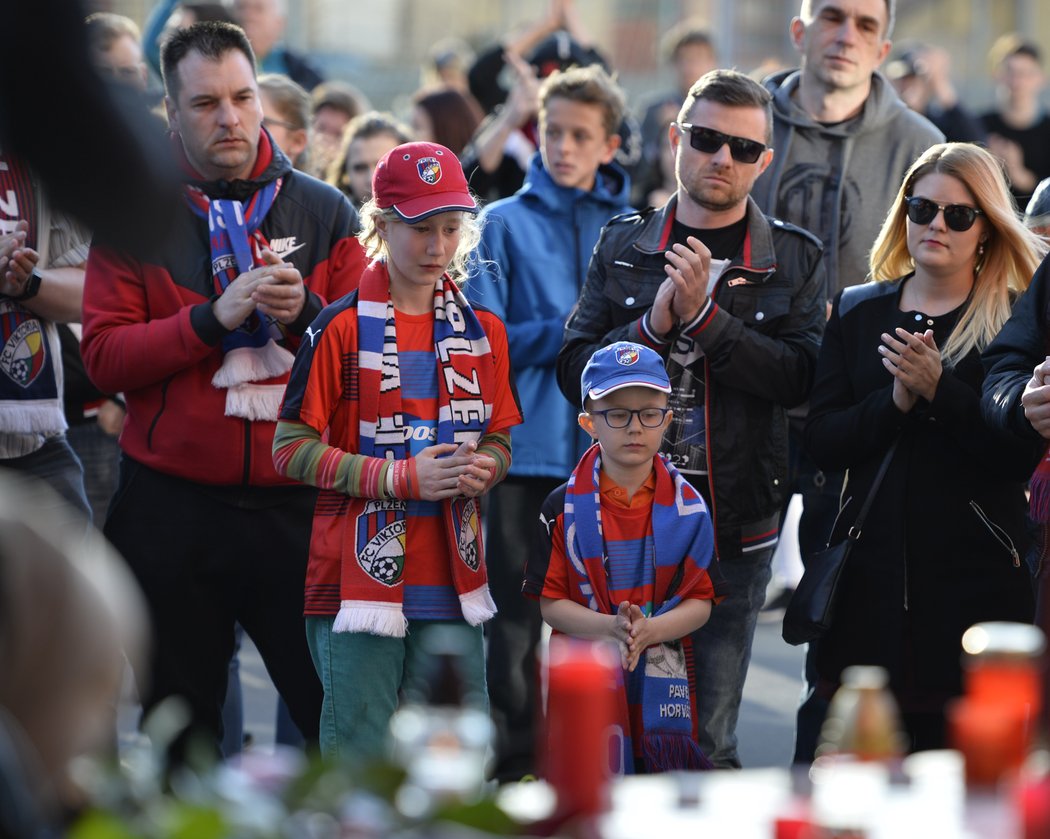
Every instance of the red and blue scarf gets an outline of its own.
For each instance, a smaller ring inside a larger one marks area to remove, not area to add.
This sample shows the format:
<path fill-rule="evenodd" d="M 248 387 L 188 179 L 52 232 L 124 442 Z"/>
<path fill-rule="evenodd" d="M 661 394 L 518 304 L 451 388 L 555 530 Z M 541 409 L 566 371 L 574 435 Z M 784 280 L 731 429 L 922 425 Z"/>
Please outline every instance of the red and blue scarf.
<path fill-rule="evenodd" d="M 712 768 L 697 743 L 696 688 L 689 637 L 677 642 L 655 645 L 644 652 L 634 671 L 624 673 L 619 729 L 622 734 L 622 748 L 613 748 L 613 770 L 626 773 Z M 645 550 L 649 552 L 654 569 L 655 593 L 650 618 L 666 613 L 682 603 L 682 593 L 711 586 L 707 571 L 714 554 L 713 529 L 704 500 L 669 461 L 657 454 L 653 459 L 656 487 Z M 578 589 L 574 600 L 604 614 L 615 614 L 626 592 L 611 588 L 608 553 L 603 532 L 599 485 L 601 447 L 594 445 L 586 452 L 567 483 L 563 519 L 566 550 Z M 646 612 L 649 604 L 637 604 Z M 641 757 L 642 765 L 637 765 L 634 758 Z"/>
<path fill-rule="evenodd" d="M 227 389 L 226 414 L 256 420 L 276 420 L 284 384 L 256 384 L 282 375 L 290 370 L 294 359 L 293 354 L 277 343 L 283 336 L 280 324 L 274 319 L 256 311 L 222 340 L 223 363 L 212 379 L 213 386 Z M 261 249 L 268 244 L 259 229 L 280 191 L 282 179 L 278 178 L 260 186 L 246 203 L 231 199 L 212 199 L 198 186 L 186 184 L 184 194 L 193 212 L 208 221 L 212 271 L 216 293 L 221 295 L 238 276 L 262 265 Z M 259 155 L 273 155 L 264 132 L 260 138 Z"/>
<path fill-rule="evenodd" d="M 408 523 L 406 500 L 351 498 L 341 565 L 340 606 L 332 630 L 403 637 L 408 627 L 403 612 L 405 549 Z M 438 418 L 436 444 L 480 441 L 492 417 L 495 368 L 488 337 L 459 287 L 445 274 L 434 288 L 434 349 L 437 361 Z M 408 456 L 406 432 L 410 430 L 403 415 L 395 317 L 385 262 L 374 261 L 361 276 L 357 302 L 359 431 L 358 453 L 403 462 Z M 454 498 L 441 503 L 448 551 L 437 549 L 409 560 L 413 562 L 450 561 L 453 580 L 465 621 L 478 626 L 497 612 L 488 587 L 480 524 L 480 506 L 477 498 Z"/>
<path fill-rule="evenodd" d="M 62 373 L 59 342 L 54 325 L 8 297 L 0 297 L 0 433 L 55 435 L 67 429 L 62 406 Z M 34 189 L 32 174 L 19 158 L 3 150 L 0 154 L 0 194 L 6 198 L 0 205 L 0 233 L 12 232 L 20 219 L 30 224 L 25 246 L 41 251 L 38 241 L 46 246 L 49 231 L 38 229 L 41 223 L 39 198 Z"/>

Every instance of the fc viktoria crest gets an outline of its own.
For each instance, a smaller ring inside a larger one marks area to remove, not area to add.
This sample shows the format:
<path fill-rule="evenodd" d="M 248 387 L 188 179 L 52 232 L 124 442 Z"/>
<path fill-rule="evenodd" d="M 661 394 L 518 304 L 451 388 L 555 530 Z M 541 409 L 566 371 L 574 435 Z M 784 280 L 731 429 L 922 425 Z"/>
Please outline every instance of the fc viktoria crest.
<path fill-rule="evenodd" d="M 47 340 L 39 322 L 35 317 L 31 317 L 17 326 L 5 339 L 3 347 L 0 351 L 0 369 L 13 381 L 22 388 L 29 388 L 44 369 L 47 358 Z"/>
<path fill-rule="evenodd" d="M 406 522 L 402 514 L 398 516 L 399 502 L 373 500 L 368 502 L 357 518 L 357 559 L 360 566 L 370 577 L 382 584 L 392 587 L 402 583 L 405 560 L 406 542 Z"/>
<path fill-rule="evenodd" d="M 426 183 L 432 185 L 436 184 L 442 178 L 442 172 L 440 163 L 435 157 L 425 157 L 417 161 L 417 171 L 421 179 Z"/>
<path fill-rule="evenodd" d="M 621 347 L 616 349 L 616 353 L 615 358 L 617 363 L 624 366 L 629 366 L 634 364 L 639 360 L 640 356 L 638 350 L 634 347 Z"/>
<path fill-rule="evenodd" d="M 463 506 L 462 513 L 457 522 L 458 526 L 457 542 L 461 558 L 471 571 L 477 571 L 480 565 L 480 540 L 481 536 L 478 503 L 473 499 L 468 499 Z"/>

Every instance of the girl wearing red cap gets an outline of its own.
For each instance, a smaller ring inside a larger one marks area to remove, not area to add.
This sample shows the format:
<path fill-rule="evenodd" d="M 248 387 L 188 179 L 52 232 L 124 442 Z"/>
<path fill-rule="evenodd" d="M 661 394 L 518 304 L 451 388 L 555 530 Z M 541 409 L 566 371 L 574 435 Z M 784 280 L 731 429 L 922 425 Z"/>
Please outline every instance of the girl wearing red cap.
<path fill-rule="evenodd" d="M 280 473 L 321 488 L 315 514 L 305 597 L 308 641 L 325 693 L 321 722 L 321 751 L 326 757 L 365 758 L 382 755 L 389 722 L 401 691 L 418 687 L 426 657 L 417 655 L 433 627 L 453 623 L 463 628 L 468 648 L 461 675 L 468 700 L 487 706 L 481 624 L 496 611 L 487 587 L 478 498 L 505 476 L 510 460 L 510 428 L 522 421 L 511 378 L 505 329 L 498 317 L 469 305 L 452 277 L 462 277 L 478 239 L 477 208 L 455 154 L 441 145 L 416 142 L 395 147 L 379 163 L 373 176 L 373 198 L 362 209 L 362 241 L 371 260 L 357 291 L 328 306 L 307 331 L 293 367 L 274 442 L 274 461 Z"/>

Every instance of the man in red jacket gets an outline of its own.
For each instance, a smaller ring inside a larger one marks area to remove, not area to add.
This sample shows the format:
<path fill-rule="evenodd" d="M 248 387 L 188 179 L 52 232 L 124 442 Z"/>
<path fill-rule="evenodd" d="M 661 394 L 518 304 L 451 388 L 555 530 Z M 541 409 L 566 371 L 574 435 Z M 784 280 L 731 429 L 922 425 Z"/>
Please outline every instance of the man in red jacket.
<path fill-rule="evenodd" d="M 306 645 L 302 618 L 303 586 L 315 492 L 277 476 L 270 453 L 278 408 L 295 348 L 324 304 L 353 290 L 364 264 L 355 212 L 338 191 L 296 171 L 263 129 L 253 52 L 242 30 L 229 24 L 201 23 L 175 34 L 166 44 L 162 59 L 174 155 L 184 175 L 184 201 L 164 242 L 146 253 L 122 253 L 100 241 L 92 248 L 87 269 L 82 352 L 89 375 L 104 391 L 124 393 L 129 413 L 120 440 L 123 452 L 120 481 L 104 531 L 130 563 L 149 601 L 156 639 L 150 673 L 139 679 L 145 713 L 169 696 L 182 697 L 191 712 L 191 725 L 218 741 L 235 620 L 240 622 L 255 642 L 298 727 L 308 739 L 316 737 L 322 693 Z"/>

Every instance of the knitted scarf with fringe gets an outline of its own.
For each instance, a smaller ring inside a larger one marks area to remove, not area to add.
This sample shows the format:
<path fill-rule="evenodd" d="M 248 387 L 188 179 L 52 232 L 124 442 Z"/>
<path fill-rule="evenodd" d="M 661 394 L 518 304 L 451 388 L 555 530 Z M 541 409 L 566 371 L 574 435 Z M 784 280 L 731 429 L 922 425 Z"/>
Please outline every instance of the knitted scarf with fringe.
<path fill-rule="evenodd" d="M 332 628 L 336 632 L 361 632 L 403 638 L 408 628 L 403 608 L 405 562 L 450 562 L 453 581 L 465 620 L 475 626 L 493 617 L 497 609 L 489 592 L 482 542 L 479 499 L 455 498 L 441 502 L 447 547 L 409 558 L 405 554 L 408 521 L 406 500 L 351 498 L 341 563 L 340 608 Z M 434 344 L 438 373 L 438 403 L 437 444 L 478 441 L 484 434 L 492 415 L 495 369 L 488 338 L 460 289 L 446 274 L 436 283 L 434 293 Z M 407 459 L 406 425 L 402 412 L 395 318 L 386 264 L 376 261 L 362 274 L 358 294 L 358 344 L 359 454 L 397 460 Z"/>
<path fill-rule="evenodd" d="M 0 434 L 40 435 L 51 436 L 66 430 L 67 425 L 62 406 L 63 374 L 59 341 L 55 325 L 7 297 L 0 295 Z M 46 246 L 50 230 L 38 230 L 41 223 L 39 202 L 28 167 L 18 157 L 0 149 L 0 195 L 7 197 L 0 205 L 0 220 L 11 226 L 21 218 L 30 224 L 25 246 L 39 250 L 38 239 Z"/>
<path fill-rule="evenodd" d="M 222 339 L 223 362 L 211 381 L 215 387 L 227 389 L 225 415 L 242 417 L 252 420 L 276 420 L 284 388 L 284 384 L 260 384 L 289 372 L 294 360 L 293 354 L 277 343 L 283 336 L 279 322 L 257 311 Z M 261 249 L 268 244 L 259 229 L 281 188 L 282 178 L 277 178 L 259 188 L 245 204 L 238 200 L 209 198 L 199 187 L 189 184 L 184 186 L 184 195 L 193 212 L 208 220 L 212 270 L 216 293 L 221 295 L 239 275 L 262 265 Z M 270 150 L 264 134 L 260 144 L 260 155 Z"/>
<path fill-rule="evenodd" d="M 689 637 L 680 641 L 655 645 L 647 649 L 633 672 L 624 672 L 625 690 L 620 691 L 620 728 L 623 733 L 623 747 L 612 768 L 626 773 L 712 768 L 697 743 L 696 688 Z M 651 618 L 665 613 L 682 603 L 682 593 L 707 587 L 713 598 L 716 592 L 707 572 L 714 553 L 713 530 L 705 501 L 666 458 L 658 455 L 652 460 L 657 482 L 645 548 L 653 566 L 655 592 Z M 600 447 L 596 444 L 586 452 L 567 483 L 563 521 L 566 548 L 578 587 L 577 601 L 596 611 L 614 615 L 624 594 L 613 587 L 603 529 L 599 489 Z M 638 580 L 625 581 L 627 589 L 634 587 Z"/>

